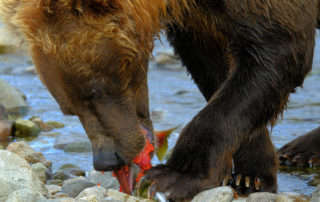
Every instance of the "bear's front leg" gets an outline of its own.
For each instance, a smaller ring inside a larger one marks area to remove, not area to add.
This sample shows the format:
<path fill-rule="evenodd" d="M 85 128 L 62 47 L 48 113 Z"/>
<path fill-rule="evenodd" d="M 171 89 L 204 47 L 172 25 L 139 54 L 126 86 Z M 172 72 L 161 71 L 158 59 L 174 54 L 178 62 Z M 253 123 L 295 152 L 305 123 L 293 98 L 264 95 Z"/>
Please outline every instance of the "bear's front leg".
<path fill-rule="evenodd" d="M 182 131 L 171 156 L 165 165 L 159 165 L 151 169 L 148 174 L 153 183 L 149 189 L 149 197 L 152 198 L 154 193 L 158 191 L 165 193 L 167 197 L 178 201 L 191 199 L 200 191 L 219 186 L 228 182 L 228 179 L 231 179 L 232 165 L 232 155 L 235 149 L 234 143 L 237 141 L 227 133 L 222 133 L 221 126 L 217 121 L 213 121 L 209 114 L 203 111 L 199 113 Z"/>
<path fill-rule="evenodd" d="M 247 65 L 249 61 L 244 60 L 240 60 L 239 65 L 231 72 L 226 80 L 205 106 L 182 131 L 171 157 L 166 164 L 154 168 L 149 171 L 149 175 L 152 181 L 152 185 L 149 190 L 151 195 L 157 191 L 166 193 L 168 197 L 178 201 L 185 200 L 189 200 L 200 191 L 226 184 L 231 175 L 232 169 L 232 157 L 236 151 L 240 150 L 245 151 L 250 149 L 244 146 L 243 141 L 250 138 L 252 133 L 263 126 L 267 125 L 270 121 L 275 120 L 279 112 L 281 112 L 286 102 L 291 89 L 285 86 L 276 70 L 261 68 L 255 61 L 250 61 L 251 66 Z M 262 181 L 261 185 L 267 185 L 264 190 L 276 191 L 276 181 L 269 183 Z M 261 153 L 256 153 L 252 154 L 253 159 L 266 153 L 262 151 Z M 265 165 L 258 165 L 251 169 L 256 170 Z M 274 157 L 272 164 L 276 168 L 276 160 Z M 262 145 L 250 145 L 257 148 Z M 263 140 L 258 134 L 257 138 Z M 248 55 L 245 59 L 251 58 Z M 269 170 L 273 171 L 272 166 Z M 268 179 L 263 177 L 261 180 Z"/>

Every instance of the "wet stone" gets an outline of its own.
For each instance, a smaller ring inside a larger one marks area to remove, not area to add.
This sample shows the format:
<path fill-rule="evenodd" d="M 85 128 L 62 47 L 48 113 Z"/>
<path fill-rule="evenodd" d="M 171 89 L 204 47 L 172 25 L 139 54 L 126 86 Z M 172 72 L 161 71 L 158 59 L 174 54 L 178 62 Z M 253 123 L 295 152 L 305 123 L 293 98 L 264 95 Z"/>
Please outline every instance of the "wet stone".
<path fill-rule="evenodd" d="M 46 184 L 49 185 L 62 185 L 63 181 L 63 180 L 58 179 L 55 179 L 51 180 L 47 180 Z"/>
<path fill-rule="evenodd" d="M 67 152 L 92 152 L 92 145 L 90 141 L 81 141 L 77 142 L 72 142 L 64 147 L 64 151 Z"/>
<path fill-rule="evenodd" d="M 56 185 L 45 185 L 46 189 L 47 189 L 50 196 L 54 196 L 55 195 L 61 191 L 61 187 Z"/>
<path fill-rule="evenodd" d="M 79 167 L 73 164 L 64 164 L 54 173 L 54 177 L 52 178 L 56 179 L 65 180 L 73 178 L 80 176 L 85 176 L 85 171 L 83 170 Z"/>
<path fill-rule="evenodd" d="M 27 104 L 23 98 L 20 94 L 14 87 L 9 84 L 4 80 L 0 78 L 0 104 L 2 104 L 7 110 L 9 114 L 19 115 L 23 115 L 27 113 L 29 108 Z"/>
<path fill-rule="evenodd" d="M 86 188 L 95 186 L 95 184 L 94 184 L 85 178 L 81 176 L 82 177 L 79 177 L 67 180 L 63 182 L 62 188 L 62 192 L 67 194 L 72 197 L 75 197 L 82 191 Z"/>
<path fill-rule="evenodd" d="M 47 201 L 45 197 L 39 192 L 37 192 L 31 189 L 25 188 L 23 189 L 22 189 L 15 191 L 12 193 L 11 194 L 6 201 L 7 202 L 30 202 L 45 202 Z"/>
<path fill-rule="evenodd" d="M 31 117 L 29 120 L 33 122 L 39 127 L 41 131 L 48 132 L 53 130 L 54 128 L 54 127 L 45 123 L 44 122 L 41 118 L 37 117 Z"/>
<path fill-rule="evenodd" d="M 28 161 L 28 162 L 33 164 L 36 163 L 40 162 L 48 168 L 49 168 L 52 166 L 52 162 L 45 159 L 43 154 L 34 150 L 34 149 L 29 146 L 26 142 L 22 141 L 20 142 L 14 142 L 8 145 L 7 150 L 19 155 L 21 157 Z"/>
<path fill-rule="evenodd" d="M 119 183 L 115 177 L 114 178 L 112 172 L 101 172 L 93 170 L 89 172 L 89 180 L 93 183 L 97 185 L 98 184 L 103 187 L 107 189 L 119 189 L 120 186 Z"/>
<path fill-rule="evenodd" d="M 10 122 L 6 120 L 0 120 L 0 140 L 5 140 L 9 138 L 11 136 L 12 132 L 12 128 L 13 124 Z"/>
<path fill-rule="evenodd" d="M 209 190 L 208 190 L 201 192 L 194 197 L 191 202 L 204 202 L 202 201 L 211 202 L 217 202 L 215 201 L 224 202 L 231 202 L 233 198 L 233 190 L 229 187 L 219 187 Z"/>
<path fill-rule="evenodd" d="M 32 164 L 31 167 L 34 173 L 37 175 L 41 182 L 45 184 L 47 180 L 47 176 L 46 171 L 47 169 L 42 163 L 38 162 L 39 163 Z"/>
<path fill-rule="evenodd" d="M 106 189 L 102 187 L 98 186 L 94 186 L 96 187 L 92 187 L 84 189 L 76 198 L 77 199 L 79 199 L 89 201 L 101 201 L 106 195 Z"/>
<path fill-rule="evenodd" d="M 107 191 L 107 195 L 108 199 L 113 199 L 110 201 L 116 200 L 114 201 L 131 202 L 154 202 L 154 200 L 146 199 L 129 195 L 126 194 L 113 189 L 108 189 Z"/>
<path fill-rule="evenodd" d="M 62 123 L 55 121 L 48 121 L 45 123 L 53 127 L 54 128 L 58 129 L 61 128 L 65 127 L 66 126 Z"/>
<path fill-rule="evenodd" d="M 40 128 L 33 122 L 28 120 L 18 119 L 14 122 L 14 124 L 15 136 L 20 137 L 34 136 L 38 136 L 40 132 Z"/>
<path fill-rule="evenodd" d="M 73 142 L 85 142 L 83 141 L 89 142 L 89 140 L 85 134 L 79 133 L 74 133 L 70 134 L 60 134 L 60 135 L 56 137 L 54 144 L 54 148 L 59 149 L 63 149 L 69 144 Z"/>

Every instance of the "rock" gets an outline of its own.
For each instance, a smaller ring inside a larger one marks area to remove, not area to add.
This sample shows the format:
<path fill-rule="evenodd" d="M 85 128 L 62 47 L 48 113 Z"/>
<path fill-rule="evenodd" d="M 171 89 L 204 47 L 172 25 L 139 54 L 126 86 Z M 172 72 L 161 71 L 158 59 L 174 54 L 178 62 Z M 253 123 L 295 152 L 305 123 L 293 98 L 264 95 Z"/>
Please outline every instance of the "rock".
<path fill-rule="evenodd" d="M 194 197 L 191 202 L 204 202 L 202 201 L 211 202 L 231 202 L 233 198 L 233 192 L 232 188 L 228 187 L 224 186 L 226 187 L 220 187 L 208 190 L 201 192 Z"/>
<path fill-rule="evenodd" d="M 45 123 L 53 127 L 54 128 L 58 129 L 61 128 L 65 127 L 66 126 L 62 123 L 55 121 L 48 121 Z"/>
<path fill-rule="evenodd" d="M 124 202 L 154 202 L 154 200 L 146 199 L 129 195 L 126 194 L 113 189 L 108 189 L 107 192 L 107 197 L 108 197 L 114 200 Z"/>
<path fill-rule="evenodd" d="M 54 179 L 52 180 L 47 180 L 47 183 L 45 184 L 50 185 L 62 185 L 63 181 L 64 180 L 58 179 Z"/>
<path fill-rule="evenodd" d="M 312 195 L 311 202 L 320 202 L 320 185 L 318 185 Z"/>
<path fill-rule="evenodd" d="M 240 198 L 240 197 L 237 199 L 232 200 L 232 202 L 246 202 L 247 200 L 247 198 Z"/>
<path fill-rule="evenodd" d="M 250 194 L 247 200 L 247 202 L 258 202 L 256 201 L 263 202 L 275 202 L 275 197 L 276 199 L 277 194 L 270 193 L 264 192 L 260 192 L 258 193 L 254 193 Z"/>
<path fill-rule="evenodd" d="M 166 113 L 165 111 L 159 110 L 154 110 L 151 112 L 151 116 L 152 120 L 156 120 L 159 121 L 163 119 L 165 117 Z"/>
<path fill-rule="evenodd" d="M 39 192 L 44 195 L 47 195 L 47 191 L 44 186 L 37 177 L 32 170 L 27 161 L 16 154 L 5 150 L 0 150 L 0 157 L 1 161 L 0 166 L 0 201 L 4 201 L 7 200 L 8 196 L 17 190 L 21 189 L 26 188 L 30 189 L 35 192 Z"/>
<path fill-rule="evenodd" d="M 92 152 L 92 145 L 90 141 L 82 141 L 78 142 L 72 142 L 64 147 L 64 151 L 67 152 Z"/>
<path fill-rule="evenodd" d="M 4 45 L 0 45 L 0 54 L 8 54 L 13 52 L 14 48 L 12 46 Z"/>
<path fill-rule="evenodd" d="M 29 108 L 27 104 L 14 87 L 13 87 L 4 80 L 2 79 L 0 79 L 0 104 L 1 104 L 7 109 L 9 114 L 19 115 L 23 115 L 27 113 Z"/>
<path fill-rule="evenodd" d="M 10 122 L 6 120 L 0 120 L 0 140 L 6 140 L 11 136 L 12 132 L 12 127 L 14 125 Z"/>
<path fill-rule="evenodd" d="M 46 189 L 47 189 L 50 196 L 54 196 L 55 195 L 59 192 L 61 191 L 61 187 L 56 185 L 45 185 Z"/>
<path fill-rule="evenodd" d="M 12 192 L 6 201 L 7 202 L 45 202 L 47 201 L 45 197 L 39 192 L 37 192 L 31 189 L 25 188 L 26 189 L 22 189 Z"/>
<path fill-rule="evenodd" d="M 20 90 L 21 89 L 15 88 L 18 93 L 23 99 L 25 102 L 27 99 L 26 95 Z"/>
<path fill-rule="evenodd" d="M 55 198 L 62 198 L 60 199 L 64 198 L 68 198 L 71 197 L 67 194 L 62 192 L 58 192 L 55 196 Z"/>
<path fill-rule="evenodd" d="M 0 103 L 0 120 L 4 120 L 8 119 L 8 113 L 5 107 Z"/>
<path fill-rule="evenodd" d="M 93 183 L 97 185 L 99 182 L 101 186 L 107 189 L 119 189 L 119 183 L 115 177 L 113 177 L 112 172 L 101 172 L 93 170 L 89 172 L 89 180 Z"/>
<path fill-rule="evenodd" d="M 264 192 L 257 192 L 259 193 L 254 193 L 250 194 L 247 200 L 247 202 L 291 202 L 295 201 L 296 198 L 293 197 L 288 195 L 289 194 L 276 194 Z M 301 200 L 297 200 L 300 201 L 304 201 L 302 198 Z"/>
<path fill-rule="evenodd" d="M 92 187 L 84 189 L 76 198 L 77 199 L 86 200 L 92 202 L 98 202 L 105 198 L 106 194 L 106 189 L 102 187 L 98 186 L 94 186 L 96 187 Z"/>
<path fill-rule="evenodd" d="M 37 74 L 37 71 L 34 65 L 32 65 L 30 66 L 26 68 L 25 68 L 24 72 L 35 75 Z"/>
<path fill-rule="evenodd" d="M 49 168 L 52 166 L 52 162 L 49 161 L 44 158 L 43 154 L 32 149 L 26 142 L 22 141 L 20 142 L 14 142 L 8 145 L 7 150 L 16 154 L 28 161 L 28 162 L 33 164 L 36 163 L 40 162 L 48 168 Z"/>
<path fill-rule="evenodd" d="M 95 184 L 94 184 L 85 178 L 81 176 L 82 177 L 79 177 L 67 180 L 63 182 L 62 188 L 62 192 L 67 194 L 72 197 L 75 197 L 82 191 L 86 188 L 95 186 Z"/>
<path fill-rule="evenodd" d="M 176 56 L 170 53 L 161 52 L 156 56 L 155 61 L 156 65 L 159 67 L 169 70 L 179 70 L 179 71 L 183 69 L 182 65 L 180 61 L 181 60 L 178 60 Z"/>
<path fill-rule="evenodd" d="M 50 199 L 49 199 L 45 202 L 75 202 L 75 200 L 74 199 L 70 197 L 66 197 L 66 198 Z"/>
<path fill-rule="evenodd" d="M 48 137 L 57 137 L 62 134 L 58 132 L 44 132 L 40 135 Z"/>
<path fill-rule="evenodd" d="M 67 134 L 69 135 L 62 134 L 55 138 L 54 148 L 59 149 L 64 149 L 64 147 L 73 142 L 85 141 L 89 141 L 89 140 L 85 134 L 79 133 L 75 133 L 71 134 Z"/>
<path fill-rule="evenodd" d="M 106 197 L 104 198 L 99 202 L 123 202 L 118 200 L 113 199 L 110 197 Z"/>
<path fill-rule="evenodd" d="M 55 128 L 53 127 L 52 126 L 45 123 L 44 122 L 41 118 L 37 117 L 31 117 L 29 120 L 33 122 L 39 127 L 41 131 L 48 132 L 53 130 Z"/>
<path fill-rule="evenodd" d="M 180 62 L 176 59 L 178 59 L 175 55 L 168 53 L 161 52 L 156 56 L 155 61 L 158 66 L 164 66 L 169 64 L 173 65 L 171 64 L 180 64 Z"/>
<path fill-rule="evenodd" d="M 77 166 L 73 164 L 63 164 L 54 175 L 54 179 L 58 179 L 65 180 L 73 178 L 80 176 L 85 176 L 85 171 L 81 169 Z"/>
<path fill-rule="evenodd" d="M 15 136 L 21 137 L 32 136 L 38 136 L 41 130 L 40 129 L 34 122 L 28 120 L 18 119 L 14 122 Z"/>
<path fill-rule="evenodd" d="M 315 175 L 315 177 L 314 175 L 310 181 L 308 181 L 308 185 L 311 186 L 316 186 L 320 184 L 320 175 Z"/>
<path fill-rule="evenodd" d="M 47 176 L 45 171 L 48 169 L 40 162 L 32 165 L 31 166 L 31 167 L 34 173 L 37 175 L 41 182 L 45 184 L 47 180 Z"/>

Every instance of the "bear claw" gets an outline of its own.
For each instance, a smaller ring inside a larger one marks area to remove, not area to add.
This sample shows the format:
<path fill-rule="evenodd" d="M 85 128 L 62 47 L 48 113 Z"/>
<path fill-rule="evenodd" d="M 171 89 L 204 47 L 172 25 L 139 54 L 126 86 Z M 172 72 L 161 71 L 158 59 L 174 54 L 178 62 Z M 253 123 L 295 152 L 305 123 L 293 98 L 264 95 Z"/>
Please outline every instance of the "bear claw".
<path fill-rule="evenodd" d="M 244 177 L 240 174 L 238 174 L 234 176 L 235 182 L 234 184 L 231 183 L 235 189 L 241 192 L 240 190 L 244 191 L 243 187 L 244 189 L 245 187 L 246 192 L 252 187 L 255 191 L 259 191 L 260 189 L 261 183 L 261 179 L 259 177 L 255 177 L 254 179 L 249 176 L 246 176 Z"/>

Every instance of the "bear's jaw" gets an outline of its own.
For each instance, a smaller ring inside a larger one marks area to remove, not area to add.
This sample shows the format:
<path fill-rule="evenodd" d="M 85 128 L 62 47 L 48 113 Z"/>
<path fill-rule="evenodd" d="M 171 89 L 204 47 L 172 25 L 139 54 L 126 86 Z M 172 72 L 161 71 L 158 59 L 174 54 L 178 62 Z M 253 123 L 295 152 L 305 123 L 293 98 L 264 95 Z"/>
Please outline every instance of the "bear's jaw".
<path fill-rule="evenodd" d="M 117 179 L 120 185 L 120 191 L 125 193 L 128 194 L 132 194 L 136 183 L 139 182 L 144 175 L 146 170 L 147 171 L 148 170 L 152 167 L 151 163 L 151 159 L 153 155 L 154 151 L 154 137 L 152 132 L 146 129 L 142 126 L 141 127 L 141 131 L 143 134 L 145 138 L 145 146 L 143 150 L 134 158 L 132 164 L 123 166 L 119 169 L 115 169 L 114 171 L 114 175 Z"/>

